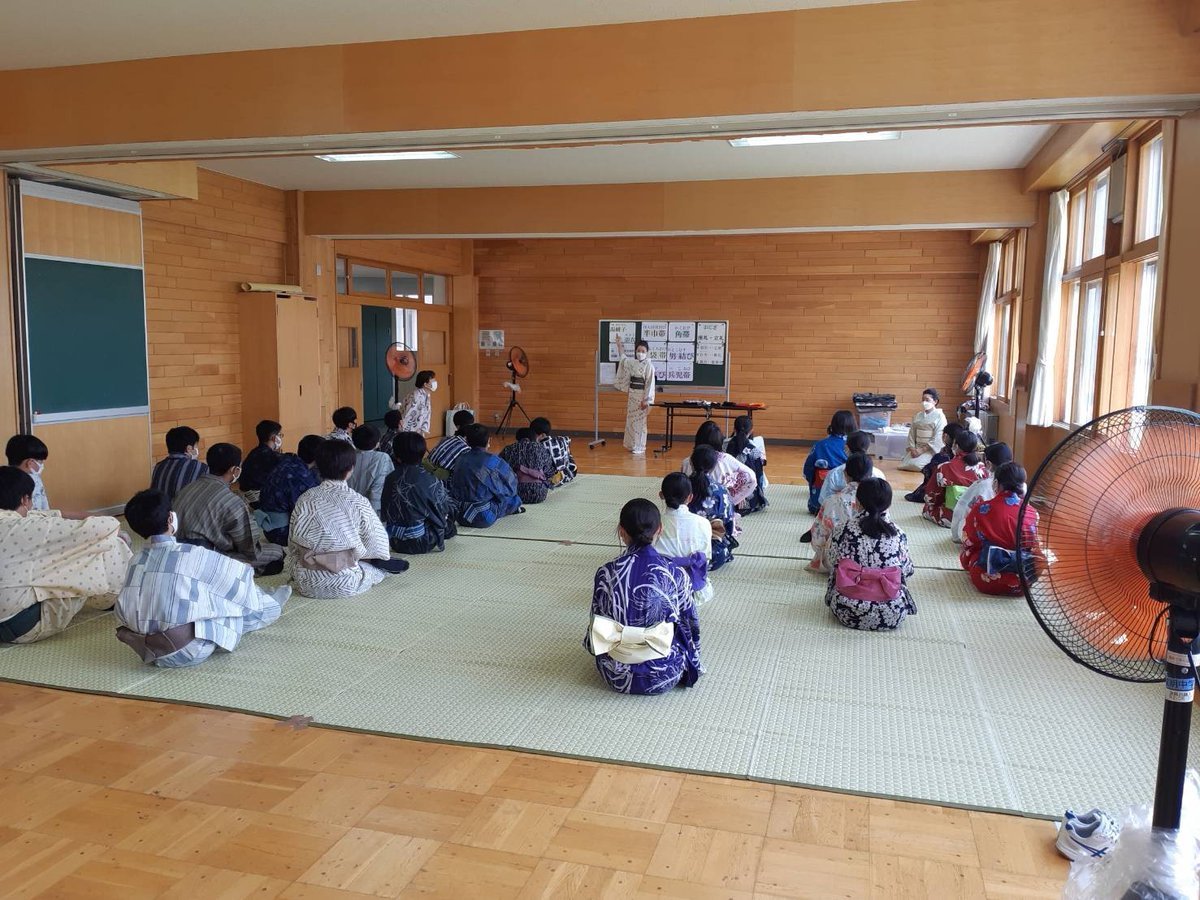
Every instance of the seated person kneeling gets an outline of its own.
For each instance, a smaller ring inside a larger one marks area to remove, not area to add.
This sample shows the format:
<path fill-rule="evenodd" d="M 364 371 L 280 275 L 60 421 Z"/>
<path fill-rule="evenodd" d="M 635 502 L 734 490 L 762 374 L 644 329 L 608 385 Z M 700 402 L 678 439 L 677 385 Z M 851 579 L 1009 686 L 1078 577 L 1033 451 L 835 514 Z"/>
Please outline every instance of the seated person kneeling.
<path fill-rule="evenodd" d="M 707 519 L 690 511 L 688 505 L 692 499 L 692 487 L 690 479 L 681 472 L 672 472 L 663 479 L 659 496 L 664 500 L 666 509 L 661 518 L 661 531 L 654 543 L 654 549 L 684 569 L 691 579 L 694 602 L 698 607 L 713 597 L 713 586 L 708 577 L 708 570 L 712 557 L 713 526 Z"/>
<path fill-rule="evenodd" d="M 415 554 L 444 550 L 446 540 L 456 536 L 455 507 L 444 482 L 438 479 L 421 464 L 427 450 L 427 440 L 417 432 L 399 432 L 393 440 L 392 445 L 396 470 L 385 479 L 381 516 L 393 550 L 398 553 Z"/>
<path fill-rule="evenodd" d="M 555 467 L 548 451 L 543 444 L 537 441 L 535 434 L 531 428 L 519 428 L 516 433 L 516 440 L 502 449 L 498 456 L 507 463 L 516 476 L 518 484 L 518 494 L 522 502 L 528 504 L 537 504 L 545 501 L 550 487 L 550 478 L 555 474 Z"/>
<path fill-rule="evenodd" d="M 716 570 L 733 559 L 733 551 L 737 545 L 734 535 L 734 505 L 727 489 L 716 479 L 717 453 L 711 446 L 703 444 L 695 447 L 689 460 L 691 471 L 689 478 L 692 496 L 688 503 L 689 511 L 710 521 L 712 529 L 711 554 L 711 569 Z"/>
<path fill-rule="evenodd" d="M 756 487 L 752 494 L 739 506 L 739 511 L 748 514 L 765 508 L 768 504 L 765 494 L 767 483 L 765 474 L 766 460 L 765 445 L 762 438 L 754 434 L 752 416 L 744 415 L 734 419 L 734 433 L 725 443 L 724 450 L 738 462 L 746 466 L 754 473 L 756 480 Z"/>
<path fill-rule="evenodd" d="M 830 471 L 844 464 L 848 455 L 846 443 L 848 436 L 856 430 L 856 426 L 853 413 L 847 410 L 838 410 L 833 416 L 827 430 L 827 436 L 813 444 L 803 467 L 804 476 L 809 485 L 808 513 L 815 515 L 820 507 L 820 490 Z"/>
<path fill-rule="evenodd" d="M 339 439 L 328 439 L 317 449 L 316 462 L 323 483 L 303 494 L 296 505 L 291 520 L 286 572 L 301 595 L 321 599 L 350 597 L 367 591 L 387 576 L 408 569 L 407 561 L 391 559 L 387 532 L 367 499 L 347 484 L 357 458 L 357 452 L 351 444 Z"/>
<path fill-rule="evenodd" d="M 1026 489 L 1027 471 L 1017 463 L 1009 462 L 1000 466 L 995 472 L 996 496 L 977 504 L 967 514 L 963 530 L 963 545 L 959 560 L 977 590 L 985 594 L 1003 596 L 1020 596 L 1023 592 L 1020 579 L 1020 559 L 1027 551 L 1017 554 L 1016 539 L 1019 531 L 1023 547 L 1034 547 L 1037 541 L 1038 512 L 1031 507 L 1026 507 L 1024 516 L 1019 518 Z"/>
<path fill-rule="evenodd" d="M 535 417 L 530 424 L 536 438 L 548 451 L 555 467 L 555 473 L 550 480 L 551 489 L 571 482 L 577 476 L 577 465 L 570 450 L 570 437 L 553 433 L 550 420 L 545 417 Z"/>
<path fill-rule="evenodd" d="M 677 686 L 692 687 L 701 673 L 699 623 L 693 599 L 692 581 L 685 571 L 653 547 L 662 525 L 657 507 L 648 499 L 640 498 L 627 502 L 621 511 L 618 535 L 627 548 L 620 557 L 596 570 L 589 628 L 582 644 L 595 656 L 597 669 L 607 684 L 616 691 L 629 694 L 661 694 Z"/>
<path fill-rule="evenodd" d="M 475 422 L 473 412 L 463 409 L 454 413 L 452 420 L 456 430 L 454 434 L 443 437 L 429 453 L 425 464 L 426 468 L 440 480 L 449 480 L 458 460 L 470 449 L 465 439 L 465 430 Z"/>
<path fill-rule="evenodd" d="M 242 456 L 239 447 L 226 443 L 218 443 L 211 446 L 206 455 L 208 472 L 179 491 L 171 502 L 179 521 L 178 538 L 181 542 L 206 547 L 252 566 L 260 577 L 281 572 L 284 547 L 268 542 L 245 500 L 232 490 L 232 484 L 240 477 Z"/>
<path fill-rule="evenodd" d="M 891 630 L 897 628 L 907 616 L 918 612 L 907 586 L 907 580 L 916 572 L 909 553 L 906 534 L 890 521 L 888 512 L 893 497 L 889 483 L 880 479 L 866 479 L 857 486 L 856 499 L 861 512 L 847 523 L 836 538 L 825 602 L 837 620 L 846 627 L 862 630 Z"/>
<path fill-rule="evenodd" d="M 384 480 L 395 470 L 391 457 L 377 449 L 379 442 L 379 431 L 370 425 L 360 425 L 353 430 L 352 441 L 358 453 L 354 468 L 348 481 L 351 487 L 367 499 L 376 513 L 380 512 Z"/>
<path fill-rule="evenodd" d="M 520 501 L 517 478 L 505 461 L 488 452 L 489 436 L 486 426 L 476 423 L 467 427 L 464 436 L 470 449 L 456 460 L 450 482 L 450 492 L 458 506 L 458 521 L 462 526 L 487 528 L 504 516 L 525 511 Z"/>
<path fill-rule="evenodd" d="M 239 486 L 246 499 L 254 505 L 259 501 L 259 494 L 267 478 L 282 458 L 283 436 L 282 424 L 271 420 L 262 420 L 256 426 L 256 436 L 259 442 L 246 456 L 243 462 Z"/>
<path fill-rule="evenodd" d="M 991 476 L 979 480 L 967 488 L 954 507 L 952 521 L 952 540 L 956 543 L 962 543 L 966 517 L 973 507 L 996 496 L 998 492 L 995 476 L 996 471 L 1004 464 L 1013 461 L 1012 449 L 1004 441 L 988 445 L 984 452 L 984 464 Z"/>
<path fill-rule="evenodd" d="M 860 483 L 870 477 L 873 470 L 869 457 L 862 453 L 854 453 L 849 456 L 843 470 L 842 486 L 823 502 L 811 532 L 813 556 L 807 567 L 809 571 L 828 573 L 834 564 L 835 540 L 842 527 L 860 512 L 857 502 L 857 489 Z"/>
<path fill-rule="evenodd" d="M 35 481 L 28 473 L 14 467 L 0 467 L 0 643 L 31 643 L 61 632 L 82 608 L 108 609 L 122 585 L 131 553 L 115 517 L 95 516 L 69 521 L 53 511 L 34 511 L 32 507 Z"/>
<path fill-rule="evenodd" d="M 315 452 L 325 439 L 317 435 L 307 435 L 299 441 L 296 454 L 283 454 L 278 464 L 268 476 L 260 494 L 259 505 L 254 514 L 266 537 L 273 543 L 284 546 L 288 543 L 291 514 L 300 497 L 308 490 L 321 484 L 315 468 Z"/>
<path fill-rule="evenodd" d="M 131 528 L 148 542 L 131 560 L 125 584 L 117 599 L 115 612 L 118 622 L 117 637 L 132 648 L 143 661 L 161 667 L 186 667 L 201 664 L 218 649 L 232 652 L 243 634 L 275 623 L 292 591 L 284 585 L 269 593 L 257 587 L 251 567 L 206 548 L 176 543 L 177 519 L 165 494 L 151 489 L 137 493 L 125 506 L 125 517 Z"/>
<path fill-rule="evenodd" d="M 951 528 L 953 512 L 959 498 L 972 484 L 989 476 L 979 451 L 980 442 L 972 432 L 960 431 L 954 441 L 954 458 L 940 465 L 926 484 L 924 490 L 925 497 L 922 515 L 926 519 L 946 528 Z"/>

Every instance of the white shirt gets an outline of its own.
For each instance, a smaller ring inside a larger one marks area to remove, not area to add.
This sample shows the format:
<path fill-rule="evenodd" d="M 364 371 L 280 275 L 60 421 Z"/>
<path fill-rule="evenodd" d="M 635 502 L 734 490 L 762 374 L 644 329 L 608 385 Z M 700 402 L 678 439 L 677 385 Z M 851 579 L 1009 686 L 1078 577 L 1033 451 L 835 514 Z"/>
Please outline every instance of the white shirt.
<path fill-rule="evenodd" d="M 822 485 L 819 495 L 819 503 L 824 504 L 833 493 L 842 489 L 846 485 L 845 470 L 844 464 L 829 471 Z M 882 471 L 873 467 L 869 478 L 877 478 L 887 481 L 886 475 Z"/>
<path fill-rule="evenodd" d="M 972 506 L 997 497 L 998 489 L 994 478 L 983 478 L 971 484 L 960 498 L 953 511 L 952 526 L 952 540 L 956 543 L 962 543 L 966 517 Z"/>
<path fill-rule="evenodd" d="M 662 555 L 672 557 L 685 557 L 697 552 L 702 552 L 707 560 L 711 561 L 712 551 L 712 527 L 710 522 L 702 516 L 692 513 L 685 505 L 675 509 L 666 508 L 661 516 L 662 530 L 654 544 L 654 549 Z M 712 582 L 707 579 L 704 587 L 693 595 L 695 602 L 701 603 L 711 599 L 713 592 Z"/>

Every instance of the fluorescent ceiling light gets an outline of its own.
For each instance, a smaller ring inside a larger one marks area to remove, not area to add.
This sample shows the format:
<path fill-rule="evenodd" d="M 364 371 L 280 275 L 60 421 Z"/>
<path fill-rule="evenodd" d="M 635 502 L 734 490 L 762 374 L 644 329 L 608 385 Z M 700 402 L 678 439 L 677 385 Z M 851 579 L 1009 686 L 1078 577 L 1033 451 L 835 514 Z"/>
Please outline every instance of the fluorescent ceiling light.
<path fill-rule="evenodd" d="M 901 136 L 899 131 L 874 131 L 866 132 L 816 133 L 754 136 L 735 139 L 728 141 L 734 148 L 786 145 L 849 142 L 897 140 Z"/>
<path fill-rule="evenodd" d="M 459 158 L 457 154 L 441 150 L 374 152 L 348 153 L 336 153 L 316 156 L 319 159 L 334 162 L 368 162 L 412 160 L 454 159 Z"/>

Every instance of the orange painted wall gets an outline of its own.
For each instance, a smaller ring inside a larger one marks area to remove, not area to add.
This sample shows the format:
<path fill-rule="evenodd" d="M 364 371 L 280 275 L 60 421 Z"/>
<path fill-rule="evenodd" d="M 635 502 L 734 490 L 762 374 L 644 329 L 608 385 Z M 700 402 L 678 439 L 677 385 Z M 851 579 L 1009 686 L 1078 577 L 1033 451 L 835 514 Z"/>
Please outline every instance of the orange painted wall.
<path fill-rule="evenodd" d="M 951 403 L 973 339 L 981 248 L 970 245 L 968 232 L 935 231 L 633 238 L 476 241 L 475 264 L 479 279 L 480 329 L 504 328 L 508 344 L 524 346 L 533 364 L 521 400 L 531 416 L 547 415 L 558 429 L 591 430 L 593 419 L 593 373 L 599 318 L 701 318 L 730 320 L 732 398 L 766 403 L 772 408 L 756 417 L 762 434 L 800 440 L 822 436 L 832 411 L 847 406 L 855 389 L 893 392 L 911 414 L 925 385 L 936 385 Z M 480 354 L 481 412 L 485 423 L 506 404 L 504 358 Z M 601 394 L 601 430 L 616 431 L 623 427 L 623 396 L 610 392 Z M 652 431 L 662 427 L 662 413 L 653 414 Z"/>
<path fill-rule="evenodd" d="M 156 458 L 166 452 L 162 437 L 169 428 L 186 423 L 201 432 L 205 447 L 222 440 L 243 444 L 239 347 L 238 284 L 243 281 L 283 282 L 286 238 L 285 192 L 200 169 L 198 199 L 142 203 L 143 215 L 149 353 L 152 442 Z"/>

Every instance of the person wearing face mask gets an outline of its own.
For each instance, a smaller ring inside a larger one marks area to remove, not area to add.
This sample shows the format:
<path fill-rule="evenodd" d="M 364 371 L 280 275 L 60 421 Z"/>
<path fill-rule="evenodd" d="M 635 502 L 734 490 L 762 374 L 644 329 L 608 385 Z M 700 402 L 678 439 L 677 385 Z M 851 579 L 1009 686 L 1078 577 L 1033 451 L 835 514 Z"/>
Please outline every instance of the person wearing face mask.
<path fill-rule="evenodd" d="M 168 456 L 157 463 L 152 471 L 151 488 L 160 491 L 172 501 L 178 492 L 208 472 L 208 466 L 199 459 L 200 434 L 189 426 L 179 426 L 171 429 L 165 434 L 165 441 L 168 452 Z"/>
<path fill-rule="evenodd" d="M 953 511 L 952 526 L 952 540 L 956 543 L 962 543 L 966 517 L 973 507 L 996 496 L 998 489 L 995 479 L 995 472 L 1006 463 L 1013 461 L 1012 449 L 1005 442 L 997 442 L 986 447 L 984 454 L 984 464 L 991 476 L 981 479 L 968 487 L 959 499 Z"/>
<path fill-rule="evenodd" d="M 648 358 L 649 346 L 644 340 L 637 341 L 633 360 L 628 358 L 621 338 L 616 336 L 616 345 L 621 358 L 618 364 L 614 384 L 617 389 L 627 394 L 626 422 L 624 432 L 624 447 L 636 455 L 644 455 L 647 438 L 647 424 L 650 406 L 655 402 L 656 382 L 654 367 Z"/>
<path fill-rule="evenodd" d="M 31 477 L 35 485 L 32 500 L 34 510 L 45 511 L 51 509 L 41 476 L 49 453 L 47 445 L 38 437 L 28 434 L 18 434 L 9 439 L 6 446 L 6 454 L 9 466 L 19 468 Z"/>
<path fill-rule="evenodd" d="M 411 431 L 427 436 L 431 426 L 431 396 L 438 388 L 435 371 L 423 370 L 416 374 L 414 390 L 398 406 L 393 399 L 392 408 L 400 408 L 401 416 L 400 431 Z"/>
<path fill-rule="evenodd" d="M 922 409 L 913 418 L 909 433 L 906 452 L 899 465 L 900 469 L 907 471 L 921 471 L 942 448 L 942 434 L 947 422 L 945 414 L 938 406 L 940 395 L 936 388 L 928 387 L 922 392 Z"/>
<path fill-rule="evenodd" d="M 108 516 L 95 516 L 76 521 L 64 519 L 57 512 L 33 510 L 34 478 L 16 467 L 0 467 L 0 643 L 31 643 L 61 632 L 82 608 L 108 609 L 122 586 L 131 553 L 121 536 L 118 520 Z"/>
<path fill-rule="evenodd" d="M 1027 474 L 1024 468 L 1013 461 L 1000 466 L 995 473 L 997 492 L 993 498 L 977 504 L 968 512 L 963 530 L 963 543 L 959 561 L 978 591 L 988 595 L 1020 596 L 1022 592 L 1020 578 L 1021 554 L 1017 553 L 1016 539 L 1019 531 L 1023 547 L 1036 547 L 1038 517 L 1037 510 L 1027 506 L 1022 517 L 1021 508 L 1026 490 Z"/>
<path fill-rule="evenodd" d="M 282 585 L 269 593 L 255 585 L 253 569 L 243 563 L 207 549 L 175 541 L 179 521 L 164 493 L 148 490 L 137 493 L 127 504 L 123 513 L 131 528 L 148 542 L 130 561 L 126 580 L 116 600 L 117 638 L 132 648 L 144 662 L 160 667 L 188 667 L 200 664 L 217 651 L 233 652 L 244 633 L 263 628 L 277 621 L 292 589 Z"/>
<path fill-rule="evenodd" d="M 690 575 L 674 561 L 658 552 L 654 545 L 662 529 L 661 516 L 655 504 L 643 497 L 628 502 L 621 510 L 617 536 L 625 548 L 621 556 L 599 568 L 595 576 L 589 626 L 582 645 L 595 657 L 596 668 L 609 687 L 621 693 L 643 695 L 664 694 L 677 686 L 692 687 L 702 673 L 700 657 L 700 631 Z"/>
<path fill-rule="evenodd" d="M 209 472 L 185 487 L 177 494 L 172 504 L 179 518 L 178 540 L 208 548 L 252 566 L 259 576 L 278 574 L 283 568 L 284 547 L 268 542 L 245 500 L 231 489 L 241 475 L 242 451 L 233 444 L 216 443 L 205 454 Z"/>
<path fill-rule="evenodd" d="M 253 505 L 257 504 L 259 493 L 265 484 L 267 478 L 282 459 L 283 435 L 283 428 L 280 423 L 269 420 L 262 420 L 256 427 L 255 432 L 259 443 L 245 458 L 239 483 L 243 496 Z"/>

